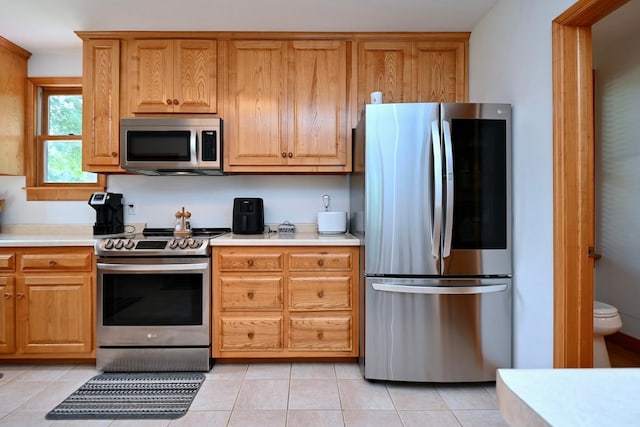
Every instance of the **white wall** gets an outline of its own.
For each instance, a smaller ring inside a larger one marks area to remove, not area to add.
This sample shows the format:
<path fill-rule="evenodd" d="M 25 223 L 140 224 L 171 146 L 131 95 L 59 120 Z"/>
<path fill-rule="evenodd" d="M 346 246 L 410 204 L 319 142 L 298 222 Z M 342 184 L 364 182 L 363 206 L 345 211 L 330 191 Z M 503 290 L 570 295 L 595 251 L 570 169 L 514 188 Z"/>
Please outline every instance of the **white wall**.
<path fill-rule="evenodd" d="M 470 41 L 470 100 L 477 102 L 507 102 L 513 105 L 513 149 L 514 283 L 514 365 L 519 368 L 553 367 L 553 234 L 552 211 L 553 207 L 552 142 L 552 110 L 551 21 L 575 2 L 575 0 L 500 0 L 473 30 Z"/>
<path fill-rule="evenodd" d="M 603 257 L 596 262 L 595 279 L 595 295 L 598 300 L 614 305 L 618 309 L 623 323 L 622 332 L 640 340 L 640 265 L 637 258 L 640 239 L 640 169 L 638 165 L 640 161 L 640 73 L 640 27 L 636 27 L 635 33 L 626 34 L 615 40 L 609 40 L 604 44 L 594 36 L 594 68 L 596 72 L 596 88 L 595 92 L 596 118 L 596 249 Z M 624 7 L 619 12 L 625 14 Z"/>

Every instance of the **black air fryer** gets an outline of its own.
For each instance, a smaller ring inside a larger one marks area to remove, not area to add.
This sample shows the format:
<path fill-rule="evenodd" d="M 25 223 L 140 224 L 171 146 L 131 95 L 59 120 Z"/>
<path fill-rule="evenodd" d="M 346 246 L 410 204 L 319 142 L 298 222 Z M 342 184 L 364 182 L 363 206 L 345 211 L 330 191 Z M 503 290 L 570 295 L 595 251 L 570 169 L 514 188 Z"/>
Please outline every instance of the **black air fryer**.
<path fill-rule="evenodd" d="M 263 200 L 260 198 L 234 198 L 233 214 L 232 229 L 233 233 L 240 234 L 262 234 L 264 231 L 264 215 Z"/>

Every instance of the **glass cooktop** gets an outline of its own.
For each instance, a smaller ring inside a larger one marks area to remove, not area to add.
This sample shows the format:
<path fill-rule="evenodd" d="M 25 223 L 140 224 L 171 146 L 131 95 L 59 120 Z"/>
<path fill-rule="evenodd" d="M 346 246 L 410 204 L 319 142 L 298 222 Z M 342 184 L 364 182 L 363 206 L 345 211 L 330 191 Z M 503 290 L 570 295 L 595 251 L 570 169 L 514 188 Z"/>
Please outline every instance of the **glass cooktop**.
<path fill-rule="evenodd" d="M 232 230 L 229 228 L 213 228 L 211 227 L 199 228 L 195 227 L 197 228 L 192 228 L 192 233 L 190 237 L 195 238 L 212 238 L 229 232 Z M 143 232 L 142 234 L 147 237 L 174 237 L 174 228 L 144 228 Z"/>

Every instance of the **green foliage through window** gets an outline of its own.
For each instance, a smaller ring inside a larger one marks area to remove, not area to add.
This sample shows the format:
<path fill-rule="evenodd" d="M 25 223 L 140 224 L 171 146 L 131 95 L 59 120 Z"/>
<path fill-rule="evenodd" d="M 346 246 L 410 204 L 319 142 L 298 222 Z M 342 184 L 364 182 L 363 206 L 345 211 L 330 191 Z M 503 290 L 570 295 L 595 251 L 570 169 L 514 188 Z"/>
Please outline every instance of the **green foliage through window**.
<path fill-rule="evenodd" d="M 97 183 L 97 174 L 82 171 L 82 95 L 78 94 L 49 93 L 44 97 L 46 116 L 45 129 L 43 129 L 44 138 L 42 142 L 43 156 L 43 181 L 48 184 L 61 183 Z M 68 139 L 54 138 L 68 135 Z"/>
<path fill-rule="evenodd" d="M 82 135 L 82 95 L 53 95 L 49 97 L 49 124 L 48 122 L 49 135 Z"/>

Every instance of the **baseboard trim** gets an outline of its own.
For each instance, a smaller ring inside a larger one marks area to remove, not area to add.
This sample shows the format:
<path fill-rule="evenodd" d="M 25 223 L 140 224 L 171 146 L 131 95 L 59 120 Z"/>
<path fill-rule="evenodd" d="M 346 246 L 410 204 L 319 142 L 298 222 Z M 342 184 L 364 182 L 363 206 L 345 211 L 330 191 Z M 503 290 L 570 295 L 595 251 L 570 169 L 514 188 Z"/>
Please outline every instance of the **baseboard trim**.
<path fill-rule="evenodd" d="M 619 345 L 624 348 L 634 352 L 640 354 L 640 339 L 630 336 L 620 332 L 617 332 L 613 334 L 605 337 L 605 339 Z"/>

